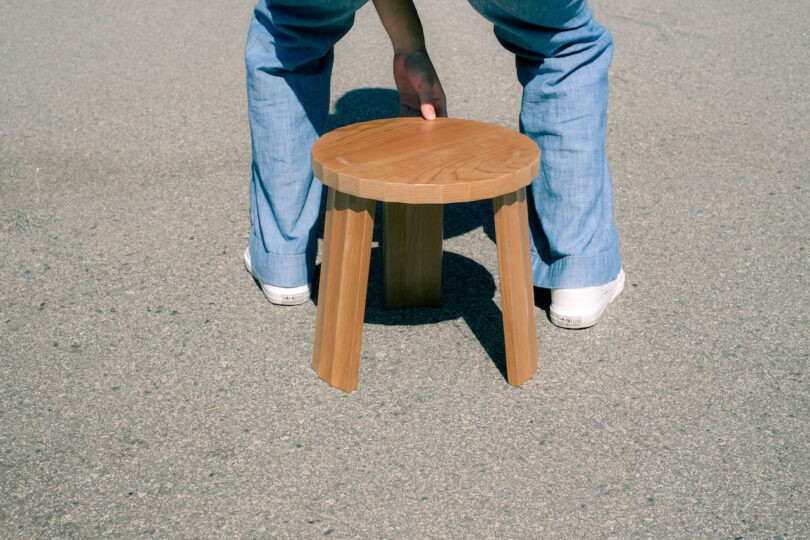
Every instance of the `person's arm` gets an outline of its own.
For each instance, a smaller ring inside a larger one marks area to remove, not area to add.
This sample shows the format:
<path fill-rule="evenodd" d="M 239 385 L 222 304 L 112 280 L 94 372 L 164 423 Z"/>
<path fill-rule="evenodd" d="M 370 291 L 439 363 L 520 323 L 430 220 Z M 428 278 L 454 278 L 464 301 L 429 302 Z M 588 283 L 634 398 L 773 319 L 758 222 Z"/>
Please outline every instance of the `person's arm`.
<path fill-rule="evenodd" d="M 412 0 L 374 0 L 374 4 L 383 25 L 391 40 L 394 51 L 394 78 L 400 98 L 400 115 L 409 116 L 415 112 L 422 115 L 425 119 L 431 120 L 438 116 L 447 116 L 445 96 L 438 77 L 427 53 L 421 23 Z"/>

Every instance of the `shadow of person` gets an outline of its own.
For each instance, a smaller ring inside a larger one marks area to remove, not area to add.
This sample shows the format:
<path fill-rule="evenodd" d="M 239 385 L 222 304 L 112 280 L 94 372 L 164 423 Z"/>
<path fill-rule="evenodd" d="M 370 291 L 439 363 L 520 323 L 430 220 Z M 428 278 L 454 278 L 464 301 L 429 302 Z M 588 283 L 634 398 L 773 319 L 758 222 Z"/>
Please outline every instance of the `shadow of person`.
<path fill-rule="evenodd" d="M 398 116 L 399 110 L 399 96 L 395 90 L 384 88 L 359 88 L 347 92 L 335 102 L 334 113 L 329 115 L 326 126 L 327 132 L 335 129 L 356 123 L 385 118 L 394 118 Z"/>
<path fill-rule="evenodd" d="M 472 259 L 447 251 L 442 254 L 442 306 L 438 308 L 410 308 L 390 310 L 383 309 L 382 248 L 372 248 L 364 323 L 391 326 L 432 324 L 462 318 L 506 380 L 507 375 L 501 310 L 494 302 L 496 287 L 493 277 L 485 267 Z"/>

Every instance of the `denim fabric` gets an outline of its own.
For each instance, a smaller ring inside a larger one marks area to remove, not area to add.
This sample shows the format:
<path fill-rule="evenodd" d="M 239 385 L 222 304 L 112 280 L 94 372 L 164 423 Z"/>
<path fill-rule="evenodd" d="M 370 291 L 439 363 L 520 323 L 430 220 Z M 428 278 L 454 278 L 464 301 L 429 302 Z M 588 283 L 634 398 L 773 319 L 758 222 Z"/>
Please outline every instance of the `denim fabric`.
<path fill-rule="evenodd" d="M 342 1 L 296 0 L 287 1 L 263 0 L 255 7 L 245 50 L 248 105 L 253 155 L 250 186 L 251 228 L 249 247 L 253 270 L 264 282 L 281 287 L 299 286 L 311 281 L 314 270 L 317 244 L 314 227 L 320 206 L 322 184 L 312 175 L 310 156 L 311 147 L 325 129 L 329 106 L 333 46 L 352 26 L 355 13 L 367 0 Z"/>
<path fill-rule="evenodd" d="M 497 39 L 516 56 L 517 76 L 524 89 L 519 128 L 534 140 L 542 150 L 540 175 L 529 188 L 531 246 L 533 279 L 535 286 L 551 288 L 585 287 L 609 282 L 619 273 L 620 263 L 617 234 L 613 219 L 611 181 L 604 150 L 608 88 L 607 73 L 613 50 L 611 34 L 595 22 L 585 0 L 562 1 L 556 0 L 469 0 L 473 7 L 494 24 Z M 248 99 L 253 148 L 253 161 L 250 192 L 252 228 L 249 248 L 255 272 L 266 282 L 280 286 L 302 285 L 312 278 L 315 256 L 314 222 L 320 205 L 321 183 L 312 177 L 309 153 L 317 137 L 323 133 L 328 110 L 333 45 L 350 29 L 355 12 L 365 1 L 262 1 L 256 6 L 246 48 Z"/>

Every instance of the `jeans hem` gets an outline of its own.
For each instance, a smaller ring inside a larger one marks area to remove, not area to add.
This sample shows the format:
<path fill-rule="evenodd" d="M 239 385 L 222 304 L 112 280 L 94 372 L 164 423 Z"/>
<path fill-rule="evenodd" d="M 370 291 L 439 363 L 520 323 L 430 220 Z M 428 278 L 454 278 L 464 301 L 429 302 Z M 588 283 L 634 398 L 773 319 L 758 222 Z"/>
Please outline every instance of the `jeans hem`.
<path fill-rule="evenodd" d="M 602 285 L 614 279 L 618 274 L 621 268 L 621 263 L 618 242 L 604 251 L 592 256 L 569 256 L 558 259 L 550 264 L 544 262 L 532 246 L 531 253 L 533 286 L 544 288 L 581 288 Z"/>
<path fill-rule="evenodd" d="M 315 260 L 315 254 L 313 250 L 298 254 L 279 254 L 265 251 L 255 236 L 251 235 L 251 240 L 249 246 L 252 270 L 263 281 L 268 284 L 279 287 L 296 287 L 311 283 Z"/>

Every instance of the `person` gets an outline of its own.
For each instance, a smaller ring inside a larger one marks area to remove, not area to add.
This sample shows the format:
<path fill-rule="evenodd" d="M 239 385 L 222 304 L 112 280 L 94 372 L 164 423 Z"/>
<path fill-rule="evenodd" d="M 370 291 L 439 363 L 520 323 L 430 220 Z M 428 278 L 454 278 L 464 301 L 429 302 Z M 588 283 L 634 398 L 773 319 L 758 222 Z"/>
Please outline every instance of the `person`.
<path fill-rule="evenodd" d="M 551 291 L 550 318 L 555 325 L 578 329 L 595 324 L 625 285 L 613 212 L 611 179 L 605 153 L 608 71 L 614 49 L 610 32 L 595 21 L 586 0 L 469 0 L 473 8 L 494 24 L 494 33 L 501 44 L 515 55 L 517 76 L 523 90 L 519 129 L 534 140 L 542 152 L 540 172 L 528 191 L 533 284 Z M 251 234 L 244 256 L 246 266 L 272 304 L 291 305 L 304 303 L 310 298 L 317 246 L 314 228 L 320 205 L 322 185 L 312 174 L 309 152 L 325 129 L 330 99 L 330 80 L 335 43 L 351 29 L 355 13 L 367 0 L 260 0 L 254 10 L 245 50 L 249 118 L 252 138 L 252 163 L 250 185 Z M 372 0 L 393 47 L 393 72 L 403 115 L 420 114 L 427 122 L 447 114 L 445 94 L 427 51 L 422 27 L 412 0 Z"/>

